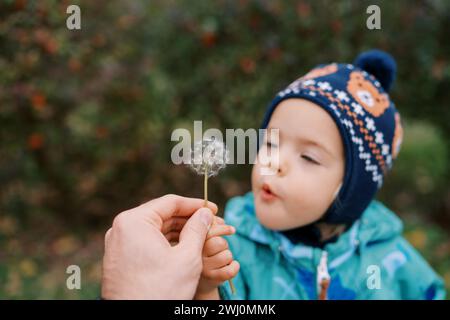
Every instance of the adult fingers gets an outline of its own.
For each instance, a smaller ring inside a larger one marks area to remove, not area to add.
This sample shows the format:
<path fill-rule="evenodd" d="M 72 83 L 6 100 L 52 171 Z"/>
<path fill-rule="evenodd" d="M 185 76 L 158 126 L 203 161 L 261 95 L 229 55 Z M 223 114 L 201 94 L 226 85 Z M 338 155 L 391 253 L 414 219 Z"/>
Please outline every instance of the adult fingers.
<path fill-rule="evenodd" d="M 149 212 L 153 212 L 157 214 L 164 220 L 166 220 L 171 217 L 177 216 L 181 216 L 188 217 L 192 215 L 199 209 L 203 207 L 204 203 L 203 199 L 183 197 L 176 195 L 170 194 L 150 201 L 139 206 L 137 209 L 145 215 Z M 218 209 L 216 204 L 208 201 L 207 207 L 211 210 L 213 214 L 216 214 Z"/>
<path fill-rule="evenodd" d="M 160 229 L 162 228 L 163 222 L 173 217 L 190 217 L 199 209 L 203 207 L 204 203 L 204 199 L 182 197 L 177 195 L 169 194 L 142 204 L 137 207 L 124 212 L 119 215 L 140 215 Z M 214 203 L 208 201 L 207 206 L 215 215 L 218 209 Z"/>
<path fill-rule="evenodd" d="M 183 217 L 171 217 L 173 218 L 169 218 L 169 220 L 163 222 L 163 224 L 161 230 L 162 233 L 165 234 L 172 231 L 181 231 L 184 226 L 188 219 L 189 218 Z"/>
<path fill-rule="evenodd" d="M 201 256 L 202 251 L 206 238 L 209 229 L 213 221 L 213 215 L 211 211 L 207 208 L 201 208 L 187 221 L 180 233 L 178 247 L 186 252 L 196 255 Z"/>
<path fill-rule="evenodd" d="M 179 241 L 179 237 L 180 233 L 179 232 L 171 231 L 164 235 L 167 240 L 169 243 L 173 242 L 177 242 Z"/>

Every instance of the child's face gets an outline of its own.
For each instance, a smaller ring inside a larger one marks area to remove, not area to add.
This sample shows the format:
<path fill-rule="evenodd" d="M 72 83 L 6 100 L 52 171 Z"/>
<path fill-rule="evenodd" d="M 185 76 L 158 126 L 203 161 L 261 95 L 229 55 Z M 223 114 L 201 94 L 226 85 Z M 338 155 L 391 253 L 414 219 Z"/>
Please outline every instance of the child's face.
<path fill-rule="evenodd" d="M 276 172 L 274 175 L 261 175 L 261 164 L 257 161 L 252 170 L 252 188 L 255 198 L 255 208 L 258 219 L 266 227 L 275 230 L 285 230 L 307 225 L 319 219 L 325 212 L 331 204 L 342 182 L 344 174 L 344 154 L 342 141 L 337 126 L 329 114 L 320 107 L 313 103 L 302 99 L 288 99 L 281 102 L 275 110 L 268 125 L 267 129 L 279 129 L 279 145 L 271 144 L 270 137 L 266 136 L 258 155 L 278 153 L 278 162 L 274 156 L 269 157 L 270 163 L 265 165 Z"/>

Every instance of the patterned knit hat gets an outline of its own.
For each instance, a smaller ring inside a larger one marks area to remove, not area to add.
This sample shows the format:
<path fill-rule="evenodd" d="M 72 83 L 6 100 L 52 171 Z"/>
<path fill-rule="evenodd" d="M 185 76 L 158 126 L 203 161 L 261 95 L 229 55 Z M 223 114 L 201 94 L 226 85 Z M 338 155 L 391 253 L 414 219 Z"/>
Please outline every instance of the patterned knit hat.
<path fill-rule="evenodd" d="M 341 134 L 345 153 L 345 171 L 343 183 L 337 197 L 320 221 L 336 224 L 343 223 L 349 225 L 359 218 L 371 201 L 382 184 L 384 175 L 392 166 L 393 159 L 397 157 L 401 143 L 403 133 L 399 114 L 394 105 L 387 94 L 395 77 L 396 63 L 390 55 L 380 50 L 373 50 L 362 53 L 353 64 L 341 64 L 333 63 L 316 67 L 304 76 L 295 81 L 277 95 L 268 107 L 263 121 L 262 128 L 266 128 L 275 109 L 281 101 L 291 98 L 302 98 L 310 101 L 318 105 L 327 111 L 336 123 Z"/>

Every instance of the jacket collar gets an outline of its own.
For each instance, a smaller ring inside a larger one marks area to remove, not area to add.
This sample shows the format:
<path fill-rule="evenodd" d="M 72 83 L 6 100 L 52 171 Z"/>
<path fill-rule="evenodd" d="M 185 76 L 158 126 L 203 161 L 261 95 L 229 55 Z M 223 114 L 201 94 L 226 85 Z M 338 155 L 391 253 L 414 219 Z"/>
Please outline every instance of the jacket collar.
<path fill-rule="evenodd" d="M 249 192 L 243 196 L 232 198 L 227 204 L 225 211 L 225 215 L 227 222 L 235 226 L 238 234 L 262 245 L 270 247 L 277 259 L 282 255 L 295 265 L 309 268 L 315 268 L 323 250 L 327 251 L 330 270 L 336 268 L 348 259 L 354 254 L 359 252 L 359 247 L 375 242 L 386 240 L 398 235 L 402 232 L 402 223 L 393 213 L 379 202 L 374 200 L 370 204 L 359 219 L 345 232 L 335 242 L 327 244 L 323 249 L 307 246 L 301 243 L 294 244 L 285 236 L 281 233 L 268 229 L 259 223 L 255 213 L 254 202 L 254 196 L 252 192 Z"/>

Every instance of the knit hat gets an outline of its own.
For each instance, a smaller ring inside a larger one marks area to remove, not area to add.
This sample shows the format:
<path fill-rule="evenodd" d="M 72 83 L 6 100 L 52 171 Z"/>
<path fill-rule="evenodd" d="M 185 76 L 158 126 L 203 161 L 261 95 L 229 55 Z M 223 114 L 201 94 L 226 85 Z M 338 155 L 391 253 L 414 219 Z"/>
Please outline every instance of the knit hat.
<path fill-rule="evenodd" d="M 374 197 L 377 191 L 382 185 L 385 174 L 392 166 L 393 159 L 397 157 L 402 139 L 403 132 L 399 114 L 389 97 L 388 92 L 394 80 L 396 71 L 396 64 L 391 55 L 379 50 L 372 50 L 360 54 L 353 64 L 342 64 L 334 63 L 318 66 L 277 94 L 267 109 L 261 128 L 266 128 L 275 109 L 281 101 L 291 98 L 300 98 L 308 100 L 318 105 L 328 112 L 337 125 L 343 141 L 345 156 L 345 172 L 342 186 L 336 198 L 320 221 L 336 224 L 351 224 L 358 219 Z"/>

